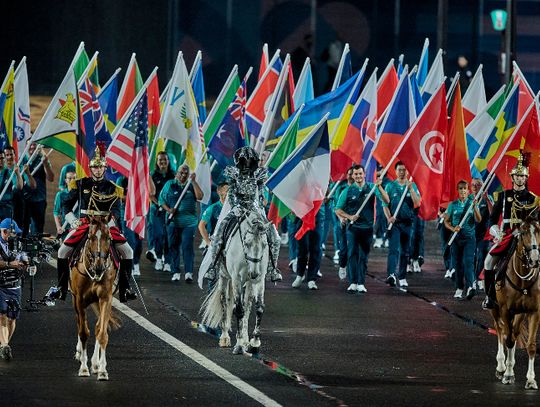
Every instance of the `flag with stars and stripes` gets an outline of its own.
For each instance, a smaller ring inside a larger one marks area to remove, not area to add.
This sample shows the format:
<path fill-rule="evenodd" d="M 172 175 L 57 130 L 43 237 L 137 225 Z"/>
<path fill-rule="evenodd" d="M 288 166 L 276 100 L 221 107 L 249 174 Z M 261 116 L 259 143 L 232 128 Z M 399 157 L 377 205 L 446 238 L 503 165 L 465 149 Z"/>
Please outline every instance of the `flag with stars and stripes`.
<path fill-rule="evenodd" d="M 106 155 L 107 163 L 129 179 L 126 197 L 125 217 L 126 226 L 143 238 L 145 229 L 145 216 L 148 211 L 149 200 L 148 181 L 149 174 L 148 159 L 148 101 L 147 92 L 145 90 L 130 112 L 126 113 L 127 118 L 120 128 L 116 130 Z"/>

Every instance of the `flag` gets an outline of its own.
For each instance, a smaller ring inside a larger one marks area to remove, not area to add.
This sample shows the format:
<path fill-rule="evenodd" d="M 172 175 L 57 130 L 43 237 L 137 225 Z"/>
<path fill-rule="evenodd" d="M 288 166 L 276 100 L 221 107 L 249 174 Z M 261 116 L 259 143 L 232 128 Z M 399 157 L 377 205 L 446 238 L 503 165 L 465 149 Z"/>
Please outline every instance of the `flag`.
<path fill-rule="evenodd" d="M 363 69 L 354 75 L 346 82 L 335 90 L 322 95 L 306 103 L 299 120 L 299 130 L 298 137 L 302 140 L 310 133 L 323 115 L 329 112 L 328 123 L 329 132 L 332 133 L 339 122 L 344 106 L 348 102 L 354 106 L 355 100 L 353 93 L 358 91 L 362 83 Z M 276 137 L 281 137 L 289 125 L 293 118 L 289 118 L 276 132 Z M 352 107 L 350 111 L 352 114 Z"/>
<path fill-rule="evenodd" d="M 506 99 L 495 121 L 495 125 L 491 131 L 483 146 L 479 151 L 478 155 L 473 162 L 475 171 L 472 173 L 476 176 L 476 171 L 481 174 L 485 171 L 489 162 L 509 136 L 511 135 L 517 123 L 519 95 L 519 84 L 515 83 Z"/>
<path fill-rule="evenodd" d="M 404 68 L 403 62 L 404 60 L 404 54 L 401 54 L 398 58 L 398 64 L 397 73 L 398 79 L 400 78 L 403 72 Z"/>
<path fill-rule="evenodd" d="M 29 140 L 31 136 L 30 107 L 28 77 L 26 63 L 26 59 L 24 57 L 15 72 L 14 89 L 15 116 L 14 117 L 14 134 L 13 136 L 16 141 L 13 144 L 16 154 L 16 161 L 25 149 L 27 140 Z"/>
<path fill-rule="evenodd" d="M 533 100 L 526 111 L 512 134 L 492 158 L 487 166 L 488 172 L 494 172 L 502 185 L 504 189 L 512 188 L 512 180 L 509 174 L 510 170 L 517 164 L 517 159 L 521 151 L 530 159 L 529 168 L 528 189 L 532 192 L 536 194 L 540 193 L 540 180 L 537 179 L 540 174 L 540 167 L 538 167 L 540 160 L 540 136 L 537 101 Z"/>
<path fill-rule="evenodd" d="M 426 104 L 428 100 L 445 80 L 443 59 L 442 58 L 442 50 L 439 50 L 427 75 L 424 83 L 421 88 L 422 98 Z"/>
<path fill-rule="evenodd" d="M 193 89 L 194 95 L 199 117 L 199 120 L 201 124 L 205 122 L 207 116 L 206 111 L 205 93 L 204 84 L 202 65 L 202 61 L 199 57 L 193 76 L 191 79 L 191 84 Z"/>
<path fill-rule="evenodd" d="M 419 61 L 417 74 L 416 74 L 418 85 L 421 88 L 424 84 L 426 80 L 428 74 L 429 54 L 429 39 L 426 37 L 423 47 Z"/>
<path fill-rule="evenodd" d="M 409 76 L 411 86 L 411 90 L 413 98 L 415 109 L 416 115 L 419 115 L 420 113 L 423 109 L 425 104 L 420 91 L 417 80 L 417 76 L 415 73 L 411 73 Z"/>
<path fill-rule="evenodd" d="M 348 42 L 344 46 L 342 54 L 334 80 L 332 90 L 334 90 L 339 86 L 346 82 L 350 78 L 352 77 L 352 65 L 351 61 L 350 48 Z"/>
<path fill-rule="evenodd" d="M 460 85 L 458 81 L 454 96 L 451 111 L 451 115 L 448 128 L 448 136 L 445 144 L 444 161 L 445 163 L 443 189 L 441 203 L 448 203 L 458 198 L 457 185 L 459 181 L 464 180 L 471 183 L 471 174 L 467 149 L 465 132 L 464 115 L 462 105 Z"/>
<path fill-rule="evenodd" d="M 160 99 L 158 80 L 157 74 L 152 80 L 148 86 L 147 92 L 148 96 L 148 136 L 149 144 L 152 145 L 156 142 L 155 137 L 161 116 Z M 157 151 L 154 149 L 152 158 L 151 156 L 149 164 L 150 168 L 154 168 L 157 155 L 160 151 Z"/>
<path fill-rule="evenodd" d="M 129 64 L 118 96 L 117 107 L 117 119 L 120 120 L 142 87 L 143 83 L 142 77 L 134 54 L 133 53 Z"/>
<path fill-rule="evenodd" d="M 117 123 L 117 109 L 119 70 L 117 70 L 102 88 L 97 97 L 104 119 L 107 128 L 110 134 L 113 131 Z"/>
<path fill-rule="evenodd" d="M 13 62 L 10 66 L 2 87 L 0 97 L 0 111 L 1 115 L 0 128 L 0 148 L 3 150 L 7 146 L 13 146 L 14 112 L 15 114 L 14 91 L 14 73 Z"/>
<path fill-rule="evenodd" d="M 88 77 L 86 77 L 79 89 L 79 97 L 81 124 L 81 132 L 78 133 L 76 139 L 76 169 L 77 177 L 80 178 L 90 175 L 89 163 L 96 145 L 96 127 L 97 123 L 94 122 L 94 103 L 98 104 L 97 99 L 94 94 L 93 87 Z M 104 123 L 101 124 L 105 127 Z"/>
<path fill-rule="evenodd" d="M 393 96 L 398 85 L 399 80 L 394 66 L 394 59 L 391 59 L 385 70 L 379 79 L 377 86 L 377 117 L 380 119 L 383 115 L 392 99 Z"/>
<path fill-rule="evenodd" d="M 525 112 L 532 103 L 534 98 L 534 94 L 531 88 L 522 72 L 517 64 L 517 62 L 513 61 L 513 69 L 514 67 L 513 76 L 513 80 L 515 84 L 519 80 L 519 96 L 518 117 L 518 121 L 522 118 Z"/>
<path fill-rule="evenodd" d="M 52 148 L 64 154 L 73 160 L 76 159 L 75 137 L 79 132 L 79 113 L 77 97 L 77 87 L 73 70 L 69 69 L 58 89 L 51 101 L 43 117 L 35 131 L 31 140 Z"/>
<path fill-rule="evenodd" d="M 437 217 L 443 186 L 444 152 L 447 130 L 447 118 L 446 95 L 444 84 L 442 83 L 407 134 L 407 140 L 400 151 L 398 157 L 408 170 L 419 190 L 422 200 L 419 215 L 422 219 L 431 220 Z"/>
<path fill-rule="evenodd" d="M 472 120 L 487 104 L 485 90 L 484 81 L 482 72 L 483 66 L 480 64 L 463 97 L 462 103 L 465 126 L 467 126 Z"/>
<path fill-rule="evenodd" d="M 370 77 L 355 106 L 343 140 L 341 144 L 336 146 L 336 149 L 332 144 L 331 161 L 331 179 L 334 181 L 345 179 L 347 171 L 354 163 L 359 164 L 362 162 L 364 151 L 372 148 L 376 138 L 377 88 L 376 69 Z"/>
<path fill-rule="evenodd" d="M 208 151 L 221 167 L 225 167 L 234 164 L 233 156 L 235 151 L 239 148 L 246 145 L 246 136 L 244 119 L 246 98 L 246 84 L 244 79 L 238 89 L 235 98 L 228 109 L 218 132 L 210 141 L 208 145 Z"/>
<path fill-rule="evenodd" d="M 466 137 L 469 161 L 472 163 L 479 153 L 480 148 L 484 145 L 485 141 L 491 132 L 495 124 L 495 120 L 504 103 L 505 97 L 505 86 L 503 85 L 484 107 L 466 127 Z"/>
<path fill-rule="evenodd" d="M 391 165 L 390 161 L 394 155 L 394 152 L 403 140 L 405 134 L 412 124 L 416 119 L 416 113 L 407 68 L 405 68 L 404 73 L 401 78 L 393 98 L 388 108 L 383 122 L 378 130 L 377 143 L 374 148 L 373 155 L 378 162 L 384 166 Z M 388 169 L 391 175 L 394 175 L 392 166 Z"/>
<path fill-rule="evenodd" d="M 299 240 L 307 231 L 315 229 L 315 218 L 325 198 L 329 180 L 330 164 L 329 137 L 326 115 L 299 146 L 293 152 L 290 156 L 274 173 L 267 182 L 269 189 L 298 217 L 302 219 L 302 226 L 294 237 Z"/>
<path fill-rule="evenodd" d="M 268 46 L 269 45 L 265 43 L 263 46 L 262 52 L 259 69 L 258 75 L 258 79 L 256 80 L 260 81 L 261 78 L 264 74 L 266 70 L 269 63 Z"/>
<path fill-rule="evenodd" d="M 250 145 L 255 145 L 256 141 L 259 137 L 262 127 L 265 118 L 268 110 L 268 106 L 274 93 L 282 67 L 282 63 L 279 58 L 278 51 L 274 57 L 261 78 L 248 101 L 246 107 L 246 124 L 250 138 Z"/>
<path fill-rule="evenodd" d="M 296 84 L 293 95 L 293 102 L 295 107 L 300 106 L 314 99 L 314 90 L 310 59 L 306 57 L 306 60 L 302 70 Z"/>

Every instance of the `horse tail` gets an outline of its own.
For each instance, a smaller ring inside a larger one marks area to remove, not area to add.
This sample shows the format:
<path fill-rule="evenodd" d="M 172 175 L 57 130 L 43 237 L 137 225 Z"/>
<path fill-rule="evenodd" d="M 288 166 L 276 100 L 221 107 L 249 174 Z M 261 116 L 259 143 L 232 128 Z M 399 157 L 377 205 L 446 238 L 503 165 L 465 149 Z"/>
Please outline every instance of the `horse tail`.
<path fill-rule="evenodd" d="M 205 298 L 201 306 L 202 318 L 202 323 L 214 328 L 218 327 L 223 321 L 223 315 L 225 310 L 224 306 L 226 306 L 225 302 L 229 296 L 229 292 L 232 287 L 231 280 L 229 279 L 223 279 L 219 278 L 209 294 Z"/>
<path fill-rule="evenodd" d="M 111 308 L 111 313 L 109 317 L 108 325 L 108 329 L 109 331 L 113 330 L 113 331 L 118 329 L 122 326 L 122 322 L 118 315 Z M 96 317 L 99 317 L 99 307 L 97 303 L 92 303 L 91 306 L 92 310 L 93 310 Z"/>

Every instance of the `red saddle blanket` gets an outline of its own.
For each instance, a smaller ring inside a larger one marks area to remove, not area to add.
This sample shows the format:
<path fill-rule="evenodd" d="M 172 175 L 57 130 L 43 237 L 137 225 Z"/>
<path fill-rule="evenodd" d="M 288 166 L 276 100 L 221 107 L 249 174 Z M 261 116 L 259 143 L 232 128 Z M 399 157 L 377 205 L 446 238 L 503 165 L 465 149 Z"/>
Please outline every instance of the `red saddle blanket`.
<path fill-rule="evenodd" d="M 499 255 L 503 255 L 506 253 L 510 246 L 514 238 L 513 234 L 510 232 L 505 235 L 501 241 L 493 246 L 490 251 L 490 254 Z"/>
<path fill-rule="evenodd" d="M 63 243 L 67 245 L 72 247 L 76 247 L 82 240 L 86 238 L 87 234 L 88 234 L 89 224 L 85 219 L 82 219 L 82 225 L 78 226 L 74 233 L 66 239 Z M 123 243 L 127 241 L 127 240 L 122 234 L 118 227 L 112 225 L 109 229 L 112 239 L 114 243 Z"/>

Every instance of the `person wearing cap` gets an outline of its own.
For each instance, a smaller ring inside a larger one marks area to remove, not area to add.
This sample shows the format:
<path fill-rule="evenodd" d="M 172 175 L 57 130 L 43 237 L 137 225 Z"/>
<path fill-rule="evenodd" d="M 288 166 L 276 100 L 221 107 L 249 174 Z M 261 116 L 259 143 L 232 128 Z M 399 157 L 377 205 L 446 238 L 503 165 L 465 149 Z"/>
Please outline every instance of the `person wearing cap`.
<path fill-rule="evenodd" d="M 10 218 L 4 218 L 0 224 L 0 357 L 9 361 L 12 357 L 12 351 L 9 344 L 15 330 L 16 322 L 20 315 L 21 293 L 21 277 L 27 266 L 23 259 L 21 254 L 16 255 L 9 250 L 8 243 L 11 234 L 21 234 L 22 230 L 18 226 L 15 221 Z"/>
<path fill-rule="evenodd" d="M 120 219 L 120 201 L 123 196 L 123 188 L 104 178 L 106 167 L 106 160 L 99 144 L 95 150 L 95 155 L 89 164 L 91 176 L 72 181 L 68 187 L 68 193 L 63 202 L 63 210 L 65 214 L 65 219 L 71 224 L 71 229 L 58 251 L 57 271 L 58 275 L 58 290 L 52 297 L 65 300 L 67 292 L 70 273 L 69 260 L 75 248 L 87 234 L 89 225 L 86 216 L 105 216 L 112 219 L 109 230 L 116 250 L 120 256 L 119 279 L 119 298 L 122 303 L 137 297 L 131 291 L 129 286 L 133 265 L 133 251 L 117 226 Z M 81 218 L 76 217 L 72 210 L 76 203 Z"/>
<path fill-rule="evenodd" d="M 492 309 L 496 307 L 495 279 L 496 281 L 495 269 L 499 260 L 505 256 L 509 255 L 508 251 L 514 238 L 513 232 L 521 223 L 532 215 L 537 217 L 537 209 L 540 203 L 539 198 L 527 190 L 527 182 L 529 173 L 527 162 L 527 157 L 520 153 L 516 166 L 511 170 L 510 174 L 512 181 L 512 189 L 506 190 L 499 194 L 492 211 L 490 215 L 490 225 L 489 232 L 493 238 L 494 243 L 487 256 L 484 262 L 484 280 L 486 297 L 482 305 L 484 309 Z M 502 216 L 502 224 L 500 227 L 498 223 Z"/>

